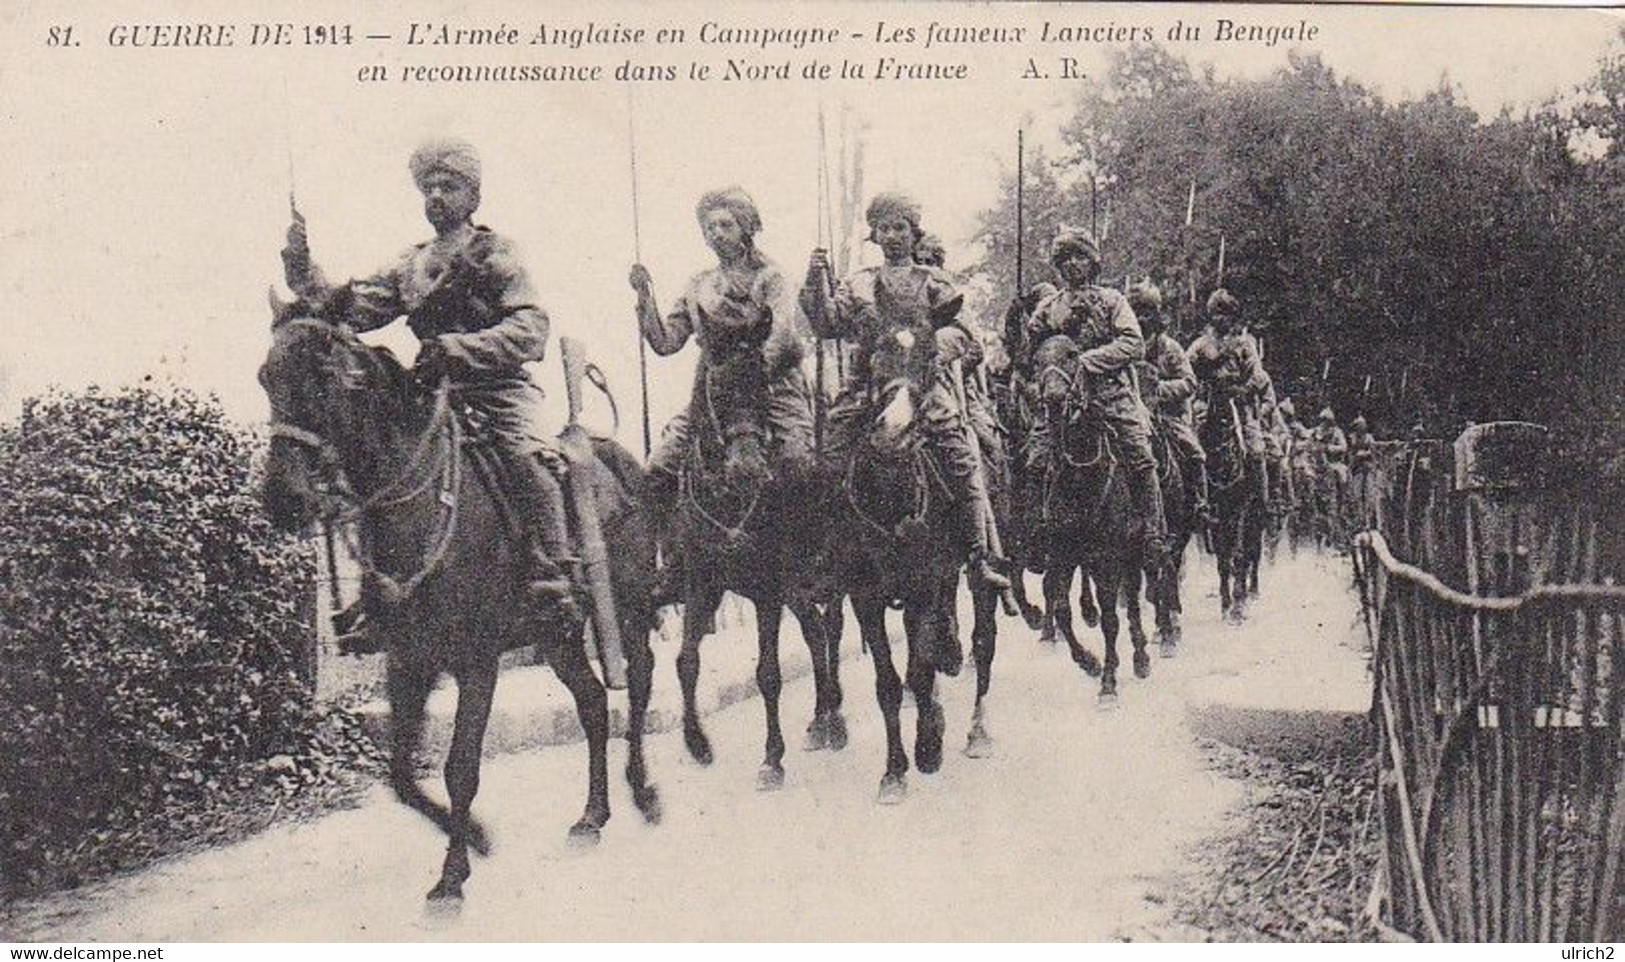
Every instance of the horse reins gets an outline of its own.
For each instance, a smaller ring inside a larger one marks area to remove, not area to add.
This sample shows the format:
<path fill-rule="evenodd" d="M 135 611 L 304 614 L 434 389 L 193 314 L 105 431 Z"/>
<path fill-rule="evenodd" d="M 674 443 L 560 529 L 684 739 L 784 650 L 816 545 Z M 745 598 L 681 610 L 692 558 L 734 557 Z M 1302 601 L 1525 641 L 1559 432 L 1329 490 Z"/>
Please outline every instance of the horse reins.
<path fill-rule="evenodd" d="M 320 434 L 279 419 L 286 413 L 274 407 L 270 434 L 313 450 L 321 460 L 326 476 L 315 486 L 323 501 L 322 520 L 328 531 L 341 530 L 346 548 L 360 562 L 364 574 L 377 579 L 382 591 L 400 601 L 410 596 L 442 563 L 456 532 L 461 474 L 462 427 L 452 411 L 449 380 L 442 380 L 436 391 L 433 411 L 402 472 L 360 501 L 340 472 L 341 456 L 332 442 Z M 403 579 L 378 569 L 352 527 L 372 514 L 411 502 L 438 482 L 437 501 L 442 513 L 435 532 L 417 568 Z M 333 332 L 332 324 L 300 319 L 287 323 Z M 336 580 L 336 558 L 329 554 L 330 578 Z"/>

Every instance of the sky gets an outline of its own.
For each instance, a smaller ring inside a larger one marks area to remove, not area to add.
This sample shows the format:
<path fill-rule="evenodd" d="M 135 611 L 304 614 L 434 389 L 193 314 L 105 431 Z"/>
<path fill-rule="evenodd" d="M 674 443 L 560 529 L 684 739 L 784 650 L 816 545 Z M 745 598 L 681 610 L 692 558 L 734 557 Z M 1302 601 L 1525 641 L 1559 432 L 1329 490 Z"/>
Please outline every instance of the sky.
<path fill-rule="evenodd" d="M 1075 56 L 1085 73 L 1104 66 L 1103 47 L 896 48 L 899 59 L 966 62 L 969 82 L 803 82 L 539 85 L 358 84 L 356 66 L 461 63 L 662 63 L 809 60 L 810 52 L 729 47 L 455 50 L 386 44 L 352 48 L 133 49 L 105 44 L 114 24 L 206 21 L 332 23 L 343 4 L 105 2 L 71 20 L 54 6 L 0 1 L 0 149 L 7 161 L 0 208 L 0 419 L 47 386 L 123 385 L 150 376 L 217 395 L 235 418 L 263 421 L 267 404 L 253 377 L 269 343 L 266 288 L 278 282 L 290 187 L 309 222 L 313 255 L 332 278 L 368 273 L 429 234 L 405 159 L 425 136 L 458 135 L 478 145 L 484 157 L 483 206 L 476 219 L 517 241 L 557 333 L 580 337 L 614 384 L 624 416 L 623 441 L 637 438 L 637 341 L 626 269 L 640 255 L 665 305 L 711 260 L 695 226 L 693 203 L 706 189 L 738 183 L 756 198 L 766 224 L 758 245 L 797 279 L 819 234 L 819 115 L 825 116 L 827 155 L 837 153 L 841 123 L 867 128 L 867 191 L 903 187 L 923 202 L 926 226 L 944 236 L 951 264 L 969 259 L 976 220 L 1014 164 L 1015 130 L 1025 125 L 1032 146 L 1053 145 L 1073 89 L 1069 81 L 1020 79 L 1029 54 L 1051 71 L 1059 55 Z M 933 21 L 958 25 L 1146 25 L 1161 35 L 1176 21 L 1317 25 L 1317 39 L 1298 46 L 1394 100 L 1422 94 L 1447 77 L 1482 115 L 1533 104 L 1582 82 L 1619 31 L 1619 16 L 1590 9 L 1413 8 L 1001 3 L 552 3 L 543 8 L 495 1 L 463 3 L 349 4 L 355 31 L 403 35 L 410 20 L 485 26 L 504 19 L 528 36 L 539 25 L 638 24 L 821 25 L 872 34 L 878 22 L 924 29 Z M 1203 41 L 1174 49 L 1224 76 L 1259 76 L 1285 65 L 1289 48 Z M 686 398 L 694 349 L 670 359 L 650 358 L 655 429 Z M 844 42 L 834 57 L 871 63 L 886 51 L 869 40 Z M 73 22 L 81 47 L 48 47 L 48 27 Z M 413 338 L 398 325 L 379 338 L 411 358 Z M 558 384 L 556 354 L 536 368 L 543 385 Z M 636 141 L 636 231 L 630 147 Z"/>

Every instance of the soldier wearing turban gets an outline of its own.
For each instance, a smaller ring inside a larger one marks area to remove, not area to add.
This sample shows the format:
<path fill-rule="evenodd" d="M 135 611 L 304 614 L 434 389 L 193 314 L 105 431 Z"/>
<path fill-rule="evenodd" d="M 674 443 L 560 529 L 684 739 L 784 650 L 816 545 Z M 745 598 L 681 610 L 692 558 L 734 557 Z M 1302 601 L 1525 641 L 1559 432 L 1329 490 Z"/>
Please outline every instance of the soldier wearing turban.
<path fill-rule="evenodd" d="M 677 353 L 692 337 L 702 349 L 693 391 L 695 401 L 705 396 L 718 415 L 727 445 L 725 476 L 734 483 L 763 483 L 771 473 L 799 477 L 811 470 L 813 458 L 812 391 L 799 364 L 803 351 L 799 308 L 779 268 L 756 248 L 755 237 L 763 228 L 758 208 L 747 193 L 737 186 L 705 192 L 694 209 L 700 229 L 719 263 L 695 275 L 669 311 L 661 314 L 647 268 L 635 263 L 628 278 L 637 296 L 636 313 L 644 340 L 661 357 Z M 670 420 L 649 463 L 647 503 L 661 537 L 672 547 L 670 527 L 675 514 L 679 470 L 689 446 L 690 413 L 687 409 Z M 676 600 L 677 565 L 666 567 L 658 594 L 661 601 Z M 663 557 L 677 560 L 670 550 Z"/>
<path fill-rule="evenodd" d="M 425 215 L 436 237 L 411 247 L 380 272 L 335 286 L 311 260 L 303 218 L 296 213 L 283 254 L 287 282 L 314 315 L 344 323 L 359 331 L 375 330 L 403 317 L 421 344 L 414 371 L 420 382 L 432 386 L 448 380 L 454 397 L 489 429 L 503 460 L 517 512 L 525 525 L 532 564 L 530 592 L 537 601 L 575 618 L 570 582 L 559 562 L 569 554 L 562 490 L 545 462 L 554 457 L 541 416 L 542 394 L 523 366 L 544 356 L 550 326 L 512 241 L 471 220 L 480 203 L 481 163 L 473 146 L 459 140 L 434 140 L 417 148 L 407 166 L 423 198 Z"/>
<path fill-rule="evenodd" d="M 986 522 L 991 512 L 984 468 L 964 429 L 956 393 L 947 376 L 952 360 L 971 355 L 976 338 L 958 319 L 964 296 L 941 268 L 918 263 L 914 257 L 923 235 L 920 204 L 904 193 L 888 192 L 874 195 L 865 213 L 871 240 L 883 249 L 885 264 L 855 270 L 831 289 L 827 251 L 814 250 L 800 298 L 805 312 L 820 338 L 851 338 L 855 345 L 850 379 L 827 413 L 826 455 L 841 468 L 868 426 L 883 418 L 888 427 L 899 432 L 909 425 L 891 423 L 900 416 L 895 385 L 910 376 L 914 344 L 928 344 L 935 371 L 913 423 L 941 466 L 952 495 L 956 531 L 967 555 L 971 579 L 995 588 L 1009 588 L 1009 581 L 994 569 Z M 943 668 L 941 657 L 953 658 L 947 652 L 935 652 L 932 658 Z M 883 397 L 889 399 L 884 411 L 877 410 Z"/>
<path fill-rule="evenodd" d="M 1077 359 L 1079 378 L 1088 385 L 1092 410 L 1098 412 L 1119 445 L 1134 510 L 1143 530 L 1148 557 L 1158 564 L 1166 548 L 1161 493 L 1151 441 L 1150 413 L 1133 387 L 1132 368 L 1146 357 L 1145 336 L 1134 310 L 1123 293 L 1096 283 L 1101 265 L 1099 248 L 1091 234 L 1078 228 L 1062 226 L 1051 244 L 1051 264 L 1062 285 L 1038 302 L 1026 324 L 1026 341 L 1036 345 L 1056 334 L 1068 335 L 1083 350 Z M 1028 441 L 1027 458 L 1032 463 L 1045 463 L 1050 455 L 1047 425 L 1039 418 Z"/>
<path fill-rule="evenodd" d="M 1149 394 L 1153 418 L 1172 448 L 1191 497 L 1194 516 L 1199 517 L 1207 512 L 1207 482 L 1204 452 L 1196 434 L 1190 405 L 1197 388 L 1196 378 L 1184 350 L 1167 331 L 1161 291 L 1149 282 L 1130 289 L 1126 299 L 1141 323 L 1146 343 L 1146 361 L 1153 381 L 1141 387 Z"/>
<path fill-rule="evenodd" d="M 1192 343 L 1187 353 L 1211 414 L 1219 406 L 1235 405 L 1246 456 L 1253 461 L 1258 496 L 1267 503 L 1269 499 L 1269 473 L 1264 421 L 1274 397 L 1273 384 L 1262 363 L 1256 339 L 1246 329 L 1239 300 L 1226 289 L 1214 290 L 1206 302 L 1207 326 Z"/>

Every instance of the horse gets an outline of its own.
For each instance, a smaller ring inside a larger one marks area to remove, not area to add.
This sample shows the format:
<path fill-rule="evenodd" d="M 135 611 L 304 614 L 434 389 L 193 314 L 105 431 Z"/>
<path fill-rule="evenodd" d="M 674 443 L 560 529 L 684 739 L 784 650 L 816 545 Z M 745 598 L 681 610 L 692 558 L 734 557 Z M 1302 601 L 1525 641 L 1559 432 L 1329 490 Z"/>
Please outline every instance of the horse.
<path fill-rule="evenodd" d="M 1085 570 L 1084 591 L 1093 580 L 1106 654 L 1099 666 L 1102 702 L 1116 699 L 1119 661 L 1116 644 L 1120 624 L 1116 607 L 1126 585 L 1147 566 L 1145 536 L 1133 513 L 1127 483 L 1113 437 L 1090 396 L 1077 360 L 1082 350 L 1071 337 L 1056 335 L 1040 345 L 1035 357 L 1039 365 L 1038 385 L 1047 418 L 1049 459 L 1041 504 L 1046 551 L 1045 596 L 1051 611 L 1063 611 L 1074 567 Z M 1135 676 L 1149 677 L 1150 663 L 1144 630 L 1130 622 Z M 1060 624 L 1075 663 L 1093 676 L 1097 659 L 1071 634 L 1069 616 Z"/>
<path fill-rule="evenodd" d="M 797 617 L 812 658 L 816 695 L 815 713 L 807 733 L 807 749 L 842 749 L 848 740 L 838 676 L 819 601 L 825 586 L 816 557 L 825 533 L 826 498 L 812 463 L 798 468 L 781 461 L 776 472 L 767 472 L 765 464 L 734 470 L 743 463 L 724 426 L 738 417 L 757 417 L 763 405 L 745 411 L 753 392 L 727 388 L 745 377 L 733 370 L 755 362 L 748 356 L 704 366 L 698 374 L 692 403 L 688 447 L 680 468 L 676 535 L 683 554 L 683 643 L 676 663 L 684 701 L 683 718 L 685 745 L 693 759 L 708 766 L 715 756 L 696 706 L 701 644 L 725 592 L 732 591 L 751 600 L 755 608 L 758 646 L 757 679 L 763 698 L 767 729 L 764 760 L 758 772 L 757 789 L 769 792 L 783 787 L 785 745 L 778 711 L 782 684 L 779 656 L 779 631 L 785 607 Z"/>
<path fill-rule="evenodd" d="M 876 285 L 879 316 L 904 320 L 906 328 L 880 340 L 869 360 L 873 387 L 865 396 L 850 388 L 831 412 L 833 443 L 827 455 L 841 509 L 829 531 L 828 556 L 840 591 L 848 595 L 875 668 L 876 695 L 887 731 L 886 765 L 877 797 L 882 804 L 895 804 L 906 798 L 909 757 L 902 743 L 900 716 L 903 680 L 897 672 L 885 623 L 888 607 L 902 610 L 907 649 L 906 680 L 918 711 L 913 760 L 923 774 L 940 769 L 946 718 L 935 696 L 935 674 L 957 675 L 963 665 L 956 611 L 963 548 L 956 536 L 949 484 L 926 439 L 926 411 L 944 402 L 938 347 L 941 331 L 933 334 L 927 318 L 915 306 L 894 301 L 885 285 Z M 979 706 L 992 665 L 992 595 L 978 595 L 978 624 L 974 644 L 979 673 Z M 984 723 L 979 710 L 968 749 L 978 742 L 976 727 Z M 961 430 L 970 429 L 962 410 L 953 413 Z"/>
<path fill-rule="evenodd" d="M 608 709 L 606 692 L 589 663 L 580 621 L 539 611 L 526 599 L 522 557 L 493 469 L 492 450 L 470 440 L 470 429 L 456 411 L 454 391 L 443 383 L 428 402 L 409 374 L 386 350 L 366 347 L 347 327 L 297 313 L 273 296 L 273 345 L 258 375 L 274 412 L 262 499 L 274 523 L 286 530 L 303 531 L 316 519 L 357 529 L 356 552 L 374 590 L 373 629 L 388 640 L 387 678 L 391 734 L 390 780 L 397 799 L 430 820 L 449 837 L 440 877 L 427 896 L 430 901 L 460 900 L 470 872 L 469 853 L 490 854 L 488 835 L 470 811 L 479 783 L 481 750 L 503 651 L 533 645 L 572 694 L 587 742 L 589 785 L 584 813 L 568 832 L 573 844 L 593 844 L 610 816 L 607 782 Z M 641 490 L 640 468 L 630 454 L 608 439 L 594 439 L 595 463 L 570 468 L 591 471 L 609 549 L 610 573 L 627 662 L 629 697 L 627 781 L 644 820 L 656 824 L 662 815 L 658 790 L 647 774 L 641 743 L 654 666 L 648 638 L 655 621 L 650 596 L 655 544 L 629 493 Z M 418 784 L 414 764 L 430 690 L 443 672 L 456 679 L 458 693 L 454 732 L 444 771 L 450 807 L 428 798 Z"/>
<path fill-rule="evenodd" d="M 1258 594 L 1257 573 L 1261 558 L 1265 507 L 1262 491 L 1264 480 L 1259 473 L 1263 461 L 1247 451 L 1237 401 L 1217 394 L 1210 394 L 1198 436 L 1206 453 L 1211 513 L 1210 544 L 1218 566 L 1221 613 L 1231 624 L 1239 624 L 1245 619 L 1247 596 Z"/>

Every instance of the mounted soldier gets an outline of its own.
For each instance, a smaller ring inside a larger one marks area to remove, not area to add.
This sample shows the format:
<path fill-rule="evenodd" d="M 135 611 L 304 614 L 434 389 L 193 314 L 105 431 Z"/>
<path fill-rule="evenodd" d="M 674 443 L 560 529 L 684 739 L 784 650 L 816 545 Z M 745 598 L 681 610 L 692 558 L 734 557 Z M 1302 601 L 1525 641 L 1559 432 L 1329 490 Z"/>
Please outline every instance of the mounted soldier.
<path fill-rule="evenodd" d="M 631 268 L 629 281 L 637 297 L 636 313 L 644 340 L 661 357 L 677 353 L 692 337 L 701 348 L 690 405 L 666 424 L 661 443 L 649 461 L 648 508 L 665 545 L 670 547 L 682 462 L 688 451 L 696 402 L 704 402 L 703 416 L 718 416 L 727 447 L 724 475 L 731 483 L 764 483 L 770 475 L 807 476 L 813 465 L 813 395 L 800 365 L 803 352 L 797 306 L 780 269 L 754 246 L 763 223 L 753 199 L 737 186 L 705 193 L 694 210 L 705 239 L 719 264 L 696 274 L 667 314 L 660 313 L 648 270 L 640 263 Z M 679 566 L 669 550 L 659 597 L 664 604 L 676 600 Z"/>
<path fill-rule="evenodd" d="M 1128 302 L 1142 326 L 1146 344 L 1145 362 L 1156 377 L 1155 384 L 1144 387 L 1156 400 L 1152 411 L 1154 422 L 1171 446 L 1178 461 L 1181 476 L 1190 489 L 1193 517 L 1204 518 L 1208 511 L 1208 499 L 1205 454 L 1197 437 L 1192 417 L 1191 402 L 1198 386 L 1195 376 L 1184 350 L 1167 331 L 1161 291 L 1152 284 L 1135 285 L 1128 293 Z"/>
<path fill-rule="evenodd" d="M 1262 407 L 1273 391 L 1271 379 L 1262 364 L 1256 341 L 1242 323 L 1240 302 L 1229 292 L 1221 288 L 1212 293 L 1207 302 L 1208 325 L 1189 347 L 1187 355 L 1200 386 L 1206 396 L 1209 417 L 1214 416 L 1214 406 L 1234 403 L 1246 456 L 1255 462 L 1260 498 L 1268 499 L 1264 433 L 1262 422 Z"/>
<path fill-rule="evenodd" d="M 1062 227 L 1051 246 L 1051 263 L 1064 286 L 1041 299 L 1025 323 L 1024 342 L 1037 345 L 1056 333 L 1070 336 L 1082 350 L 1077 361 L 1078 389 L 1087 392 L 1091 410 L 1103 419 L 1125 467 L 1132 511 L 1145 537 L 1146 553 L 1154 568 L 1160 565 L 1166 548 L 1159 477 L 1151 443 L 1151 415 L 1133 387 L 1132 366 L 1146 356 L 1145 337 L 1136 314 L 1124 294 L 1097 284 L 1101 257 L 1094 239 L 1084 231 Z M 1048 429 L 1041 420 L 1035 424 L 1028 443 L 1027 463 L 1043 463 L 1050 457 Z"/>
<path fill-rule="evenodd" d="M 550 324 L 511 240 L 471 221 L 480 204 L 481 162 L 473 147 L 459 140 L 437 140 L 421 145 L 410 157 L 409 171 L 424 200 L 424 213 L 437 236 L 410 248 L 378 273 L 341 284 L 331 284 L 311 258 L 304 219 L 295 211 L 283 255 L 287 285 L 299 296 L 304 312 L 363 332 L 380 328 L 403 316 L 421 344 L 412 373 L 420 384 L 432 386 L 448 381 L 452 397 L 490 438 L 506 476 L 504 485 L 530 558 L 530 599 L 571 620 L 579 617 L 565 568 L 569 550 L 563 493 L 551 467 L 560 463 L 541 420 L 542 390 L 532 382 L 523 365 L 544 359 Z M 368 611 L 370 590 L 365 585 L 359 611 Z"/>
<path fill-rule="evenodd" d="M 919 204 L 899 193 L 876 194 L 865 213 L 872 239 L 885 253 L 884 265 L 860 269 L 832 287 L 828 253 L 818 249 L 813 253 L 801 295 L 802 308 L 820 338 L 852 338 L 855 348 L 849 381 L 828 413 L 825 457 L 839 467 L 857 440 L 876 419 L 899 434 L 914 423 L 938 466 L 952 502 L 955 528 L 973 580 L 1003 590 L 1010 582 L 994 569 L 988 534 L 991 510 L 983 467 L 963 427 L 959 402 L 949 374 L 952 363 L 974 353 L 975 337 L 958 323 L 963 297 L 944 270 L 915 262 L 915 250 L 922 237 Z M 932 387 L 921 400 L 918 419 L 910 409 L 908 392 L 897 392 L 882 411 L 875 408 L 889 380 L 903 375 L 912 358 L 928 356 L 936 367 Z M 924 353 L 913 348 L 920 337 L 932 337 L 932 350 Z"/>

